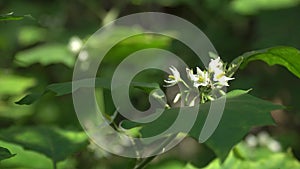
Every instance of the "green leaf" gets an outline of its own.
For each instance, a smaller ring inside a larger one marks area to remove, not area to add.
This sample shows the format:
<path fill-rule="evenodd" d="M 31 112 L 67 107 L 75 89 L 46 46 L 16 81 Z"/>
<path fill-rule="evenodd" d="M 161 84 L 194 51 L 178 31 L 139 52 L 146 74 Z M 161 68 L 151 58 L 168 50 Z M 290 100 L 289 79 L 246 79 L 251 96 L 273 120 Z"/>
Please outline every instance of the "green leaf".
<path fill-rule="evenodd" d="M 269 66 L 275 65 L 279 65 L 283 66 L 289 70 L 292 73 L 299 78 L 300 78 L 300 52 L 298 49 L 291 47 L 287 47 L 281 46 L 279 47 L 274 47 L 261 50 L 254 51 L 248 52 L 235 59 L 234 61 L 241 58 L 244 60 L 241 66 L 241 68 L 245 67 L 249 62 L 259 60 L 266 62 Z"/>
<path fill-rule="evenodd" d="M 45 94 L 49 92 L 53 92 L 56 96 L 60 96 L 68 94 L 70 94 L 81 88 L 85 87 L 86 88 L 93 87 L 92 80 L 93 79 L 85 79 L 81 80 L 78 80 L 73 82 L 74 87 L 72 90 L 72 82 L 57 83 L 47 86 L 44 92 L 42 93 L 34 93 L 27 95 L 18 101 L 17 100 L 16 104 L 23 105 L 29 105 L 33 103 L 38 99 Z M 148 93 L 149 93 L 154 89 L 159 89 L 159 85 L 155 83 L 134 82 L 131 82 L 133 86 L 142 90 Z M 95 81 L 95 87 L 100 87 L 106 89 L 110 89 L 110 80 L 105 78 L 96 78 Z"/>
<path fill-rule="evenodd" d="M 199 169 L 197 168 L 191 164 L 189 163 L 182 169 Z"/>
<path fill-rule="evenodd" d="M 24 148 L 30 150 L 40 153 L 46 156 L 51 159 L 55 163 L 56 163 L 65 159 L 69 156 L 84 148 L 87 144 L 87 137 L 84 132 L 79 132 L 63 130 L 58 128 L 41 126 L 35 127 L 29 127 L 24 126 L 20 127 L 13 127 L 6 129 L 0 131 L 0 139 L 2 140 L 20 145 Z"/>
<path fill-rule="evenodd" d="M 165 161 L 158 164 L 156 164 L 151 166 L 151 165 L 148 167 L 146 168 L 153 169 L 183 169 L 185 165 L 184 163 L 178 160 L 171 160 L 169 161 Z"/>
<path fill-rule="evenodd" d="M 279 152 L 275 153 L 262 147 L 255 148 L 251 147 L 249 147 L 243 142 L 238 144 L 234 149 L 238 149 L 241 154 L 247 158 L 243 159 L 242 159 L 236 156 L 233 150 L 231 151 L 229 155 L 226 159 L 224 163 L 220 163 L 219 159 L 217 159 L 213 161 L 207 166 L 202 169 L 222 169 L 226 168 L 235 169 L 257 169 L 255 168 L 271 169 L 278 168 L 283 169 L 300 168 L 300 163 L 293 156 L 291 152 Z"/>
<path fill-rule="evenodd" d="M 276 109 L 282 109 L 284 106 L 277 105 L 257 98 L 250 95 L 245 91 L 238 90 L 230 92 L 226 95 L 226 102 L 222 118 L 217 128 L 213 134 L 205 143 L 208 146 L 213 150 L 220 159 L 224 160 L 230 151 L 232 147 L 240 141 L 248 132 L 252 127 L 259 126 L 270 125 L 274 125 L 273 120 L 269 112 Z M 179 108 L 174 108 L 166 110 L 157 120 L 146 124 L 142 124 L 136 123 L 129 121 L 123 121 L 122 126 L 126 129 L 134 127 L 142 126 L 142 129 L 140 130 L 142 137 L 150 137 L 161 133 L 169 128 L 177 118 Z M 189 133 L 190 136 L 198 140 L 205 121 L 210 108 L 210 102 L 200 105 L 199 113 L 195 122 L 192 128 Z M 191 109 L 193 108 L 187 107 L 182 107 L 185 109 Z"/>
<path fill-rule="evenodd" d="M 37 27 L 33 26 L 25 26 L 20 28 L 18 36 L 18 41 L 21 45 L 26 46 L 32 45 L 46 40 L 47 30 L 44 28 Z"/>
<path fill-rule="evenodd" d="M 20 146 L 12 143 L 5 142 L 1 140 L 0 139 L 0 144 L 16 154 L 18 154 L 12 158 L 8 160 L 1 161 L 1 163 L 0 168 L 9 169 L 53 169 L 52 163 L 51 159 L 50 159 L 43 155 L 37 152 L 25 150 Z M 72 165 L 72 158 L 70 158 L 58 163 L 57 166 L 58 169 L 76 168 L 74 162 Z"/>
<path fill-rule="evenodd" d="M 34 48 L 23 51 L 17 53 L 15 57 L 17 65 L 25 67 L 29 66 L 35 63 L 39 63 L 45 66 L 46 65 L 53 64 L 62 63 L 69 67 L 73 67 L 74 66 L 76 57 L 68 49 L 66 45 L 60 44 L 47 44 L 39 46 L 38 46 Z"/>
<path fill-rule="evenodd" d="M 35 84 L 35 80 L 32 78 L 25 77 L 12 74 L 8 73 L 5 73 L 5 71 L 0 70 L 0 87 L 1 85 L 0 92 L 0 96 L 3 95 L 16 95 L 20 94 L 26 90 L 27 88 L 31 87 Z"/>
<path fill-rule="evenodd" d="M 15 13 L 11 12 L 9 13 L 0 15 L 0 21 L 13 21 L 25 19 L 23 18 L 26 17 L 32 18 L 32 16 L 30 15 L 17 16 L 13 14 Z"/>
<path fill-rule="evenodd" d="M 245 14 L 250 15 L 255 14 L 262 10 L 268 10 L 286 8 L 295 6 L 299 4 L 299 0 L 274 0 L 270 1 L 266 0 L 235 0 L 231 2 L 231 6 L 234 11 L 240 14 Z"/>
<path fill-rule="evenodd" d="M 11 158 L 11 157 L 15 156 L 15 154 L 11 154 L 11 152 L 7 149 L 3 147 L 0 147 L 0 161 Z"/>

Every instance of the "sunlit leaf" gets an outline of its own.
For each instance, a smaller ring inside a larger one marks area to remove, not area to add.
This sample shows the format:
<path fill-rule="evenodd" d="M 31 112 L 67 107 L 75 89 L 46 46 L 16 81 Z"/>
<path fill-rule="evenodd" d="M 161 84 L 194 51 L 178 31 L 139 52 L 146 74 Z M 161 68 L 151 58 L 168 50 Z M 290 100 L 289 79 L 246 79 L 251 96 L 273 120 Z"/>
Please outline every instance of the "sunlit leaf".
<path fill-rule="evenodd" d="M 242 62 L 241 68 L 245 67 L 249 62 L 259 60 L 263 61 L 269 65 L 271 66 L 274 65 L 280 65 L 286 68 L 292 73 L 299 78 L 300 78 L 300 52 L 298 49 L 291 47 L 275 47 L 271 48 L 248 52 L 244 54 L 237 58 L 235 59 L 243 59 L 243 64 Z"/>
<path fill-rule="evenodd" d="M 277 153 L 264 149 L 266 148 L 256 147 L 258 148 L 249 147 L 243 142 L 234 147 L 240 152 L 245 159 L 240 158 L 235 155 L 234 151 L 231 151 L 229 155 L 224 162 L 225 163 L 220 163 L 219 159 L 217 159 L 212 162 L 206 167 L 202 168 L 205 169 L 222 169 L 226 168 L 235 169 L 257 169 L 255 168 L 271 169 L 278 168 L 283 169 L 300 168 L 300 163 L 293 156 L 291 152 L 277 152 Z M 256 156 L 258 157 L 256 158 L 252 158 Z"/>
<path fill-rule="evenodd" d="M 79 151 L 84 148 L 87 144 L 87 137 L 84 132 L 79 132 L 63 130 L 58 128 L 41 126 L 35 127 L 29 127 L 24 126 L 20 127 L 12 127 L 8 129 L 2 129 L 0 132 L 0 139 L 2 140 L 20 145 L 24 148 L 30 150 L 41 153 L 49 158 L 56 163 L 65 159 L 69 156 Z"/>
<path fill-rule="evenodd" d="M 22 51 L 17 53 L 15 57 L 16 64 L 20 66 L 26 67 L 36 63 L 39 63 L 45 66 L 45 65 L 62 63 L 69 67 L 73 67 L 74 66 L 76 57 L 69 51 L 66 45 L 60 44 L 46 44 L 44 45 L 35 47 L 35 48 L 30 49 Z"/>
<path fill-rule="evenodd" d="M 0 147 L 0 161 L 11 158 L 12 157 L 16 155 L 14 154 L 13 154 L 7 149 L 3 147 Z"/>
<path fill-rule="evenodd" d="M 271 0 L 273 1 L 265 0 L 234 0 L 233 2 L 232 0 L 231 6 L 234 11 L 241 14 L 255 14 L 260 11 L 262 10 L 275 9 L 279 9 L 284 8 L 291 7 L 295 6 L 299 4 L 299 0 Z"/>
<path fill-rule="evenodd" d="M 17 75 L 7 72 L 3 71 L 5 70 L 0 70 L 0 117 L 3 117 L 11 119 L 18 119 L 22 117 L 27 116 L 33 113 L 32 111 L 32 107 L 23 107 L 19 106 L 14 103 L 16 99 L 18 99 L 23 96 L 25 91 L 29 88 L 35 85 L 35 81 L 33 78 L 20 76 L 21 75 Z"/>
<path fill-rule="evenodd" d="M 11 143 L 5 142 L 0 140 L 0 145 L 2 145 L 7 148 L 12 152 L 16 154 L 13 158 L 11 158 L 8 160 L 1 161 L 0 168 L 15 169 L 53 169 L 52 163 L 51 159 L 50 159 L 43 155 L 39 153 L 32 151 L 24 150 L 21 146 Z M 68 158 L 68 159 L 58 163 L 57 167 L 58 169 L 75 168 L 75 166 L 71 159 Z"/>
<path fill-rule="evenodd" d="M 27 88 L 31 87 L 35 84 L 35 80 L 32 78 L 24 77 L 12 74 L 8 74 L 3 72 L 5 71 L 0 71 L 0 92 L 0 96 L 3 95 L 15 95 L 22 94 Z"/>
<path fill-rule="evenodd" d="M 37 27 L 29 26 L 24 27 L 20 28 L 19 34 L 18 36 L 18 40 L 21 45 L 31 45 L 45 40 L 47 32 L 46 29 Z"/>
<path fill-rule="evenodd" d="M 28 15 L 18 16 L 13 14 L 15 13 L 11 12 L 9 13 L 0 15 L 0 21 L 12 21 L 21 20 L 25 17 L 33 18 L 31 17 L 33 16 Z"/>
<path fill-rule="evenodd" d="M 158 164 L 151 166 L 147 167 L 150 169 L 183 169 L 185 165 L 184 163 L 177 160 L 171 160 L 173 161 L 168 161 Z"/>

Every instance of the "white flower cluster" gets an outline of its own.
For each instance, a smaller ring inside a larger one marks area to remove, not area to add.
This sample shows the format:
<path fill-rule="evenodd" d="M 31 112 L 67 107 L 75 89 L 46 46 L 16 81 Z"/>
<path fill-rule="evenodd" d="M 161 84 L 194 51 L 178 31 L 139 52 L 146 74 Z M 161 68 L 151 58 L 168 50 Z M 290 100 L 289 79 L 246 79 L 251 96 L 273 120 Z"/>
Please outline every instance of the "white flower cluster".
<path fill-rule="evenodd" d="M 208 93 L 216 89 L 220 91 L 222 91 L 220 89 L 225 86 L 229 86 L 228 81 L 232 80 L 235 78 L 227 77 L 226 74 L 226 67 L 222 60 L 221 61 L 220 57 L 216 57 L 215 59 L 211 59 L 211 60 L 208 66 L 208 70 L 202 70 L 198 67 L 196 67 L 196 73 L 194 73 L 192 69 L 186 68 L 186 70 L 187 76 L 190 81 L 192 85 L 192 87 L 187 84 L 191 84 L 190 83 L 186 83 L 181 77 L 179 72 L 174 66 L 170 67 L 171 73 L 173 73 L 168 76 L 168 79 L 164 81 L 167 83 L 164 87 L 170 87 L 175 85 L 181 82 L 182 83 L 189 89 L 194 88 L 199 89 L 201 93 L 200 101 L 203 103 L 208 100 L 214 100 L 214 97 Z M 180 93 L 175 96 L 175 98 L 173 102 L 175 103 L 179 100 L 182 95 L 182 93 Z M 192 102 L 191 106 L 195 104 L 193 102 L 198 98 L 194 97 L 191 102 Z M 207 93 L 203 93 L 204 90 Z"/>
<path fill-rule="evenodd" d="M 258 132 L 257 136 L 250 134 L 245 138 L 245 141 L 248 146 L 254 148 L 258 146 L 262 147 L 266 147 L 273 152 L 280 152 L 282 149 L 281 144 L 276 140 L 271 137 L 267 132 L 263 131 L 259 133 Z"/>

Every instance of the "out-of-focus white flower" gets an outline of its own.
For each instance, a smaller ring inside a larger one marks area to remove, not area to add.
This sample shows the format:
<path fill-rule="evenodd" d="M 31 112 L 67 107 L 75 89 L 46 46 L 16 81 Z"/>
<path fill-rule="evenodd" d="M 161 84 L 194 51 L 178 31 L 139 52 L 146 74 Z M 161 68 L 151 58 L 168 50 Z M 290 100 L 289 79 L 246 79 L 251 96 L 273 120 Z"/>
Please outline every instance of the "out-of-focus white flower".
<path fill-rule="evenodd" d="M 171 73 L 168 77 L 168 80 L 163 80 L 169 85 L 165 85 L 165 87 L 168 87 L 176 85 L 177 83 L 181 81 L 181 79 L 179 71 L 173 66 L 172 66 L 168 69 L 170 69 L 172 74 Z"/>
<path fill-rule="evenodd" d="M 218 83 L 218 85 L 222 86 L 220 87 L 225 86 L 229 86 L 228 83 L 229 80 L 233 80 L 235 78 L 230 78 L 225 75 L 226 73 L 221 69 L 218 68 L 214 70 L 214 73 L 213 80 Z"/>
<path fill-rule="evenodd" d="M 69 41 L 68 47 L 70 51 L 74 53 L 78 53 L 80 50 L 83 44 L 82 40 L 78 37 L 77 36 L 73 36 Z"/>
<path fill-rule="evenodd" d="M 256 137 L 257 136 L 255 136 L 251 134 L 249 135 L 245 138 L 245 140 L 246 144 L 250 147 L 256 147 L 258 145 L 258 141 Z"/>
<path fill-rule="evenodd" d="M 282 148 L 280 143 L 277 141 L 272 139 L 272 141 L 271 139 L 267 145 L 268 148 L 273 152 L 280 152 Z"/>
<path fill-rule="evenodd" d="M 208 85 L 210 81 L 208 72 L 206 71 L 202 71 L 199 67 L 195 68 L 197 69 L 197 73 L 195 74 L 194 75 L 192 70 L 187 68 L 186 70 L 188 75 L 189 79 L 193 81 L 193 86 L 197 88 L 200 86 L 206 86 Z"/>
<path fill-rule="evenodd" d="M 269 134 L 267 132 L 263 131 L 259 132 L 261 133 L 258 133 L 257 137 L 258 139 L 259 145 L 264 146 L 266 146 L 269 142 L 271 138 Z"/>

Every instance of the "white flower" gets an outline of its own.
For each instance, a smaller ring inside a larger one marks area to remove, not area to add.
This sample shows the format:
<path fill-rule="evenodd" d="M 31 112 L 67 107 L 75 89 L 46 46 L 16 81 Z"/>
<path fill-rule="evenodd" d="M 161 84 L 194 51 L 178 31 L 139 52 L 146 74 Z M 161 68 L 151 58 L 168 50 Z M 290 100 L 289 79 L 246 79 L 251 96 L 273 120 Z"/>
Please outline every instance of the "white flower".
<path fill-rule="evenodd" d="M 218 86 L 217 87 L 229 86 L 228 83 L 229 80 L 233 80 L 235 78 L 230 78 L 226 76 L 226 74 L 224 70 L 223 62 L 221 61 L 220 57 L 215 58 L 217 59 L 211 59 L 211 62 L 209 64 L 209 72 L 212 73 L 213 73 L 213 81 L 217 82 Z"/>
<path fill-rule="evenodd" d="M 199 67 L 195 68 L 197 69 L 197 73 L 195 74 L 194 75 L 192 70 L 187 68 L 186 70 L 188 75 L 189 79 L 193 81 L 193 86 L 197 88 L 200 86 L 207 86 L 209 84 L 209 80 L 210 81 L 208 72 L 204 71 L 202 71 Z"/>
<path fill-rule="evenodd" d="M 211 59 L 210 63 L 209 64 L 209 72 L 213 72 L 217 69 L 223 69 L 223 63 L 220 58 L 221 57 L 219 57 L 215 59 Z"/>
<path fill-rule="evenodd" d="M 171 73 L 168 77 L 168 80 L 163 80 L 167 83 L 169 84 L 164 86 L 167 87 L 168 87 L 176 85 L 177 83 L 181 81 L 181 79 L 179 71 L 173 66 L 172 66 L 168 69 L 170 69 L 172 74 Z"/>
<path fill-rule="evenodd" d="M 251 134 L 249 135 L 245 138 L 245 140 L 246 144 L 250 147 L 256 147 L 258 145 L 258 141 L 256 137 L 257 136 L 255 136 Z"/>
<path fill-rule="evenodd" d="M 229 86 L 228 83 L 229 80 L 233 80 L 235 78 L 230 78 L 226 76 L 225 77 L 225 72 L 221 69 L 217 69 L 219 68 L 215 69 L 214 68 L 213 74 L 214 72 L 213 80 L 219 84 L 221 86 Z"/>
<path fill-rule="evenodd" d="M 280 143 L 277 141 L 272 139 L 273 140 L 269 140 L 271 141 L 267 144 L 267 146 L 272 152 L 280 152 L 282 148 Z"/>
<path fill-rule="evenodd" d="M 69 50 L 74 53 L 78 53 L 80 50 L 83 44 L 82 40 L 78 37 L 76 36 L 72 37 L 71 38 L 68 45 Z"/>

